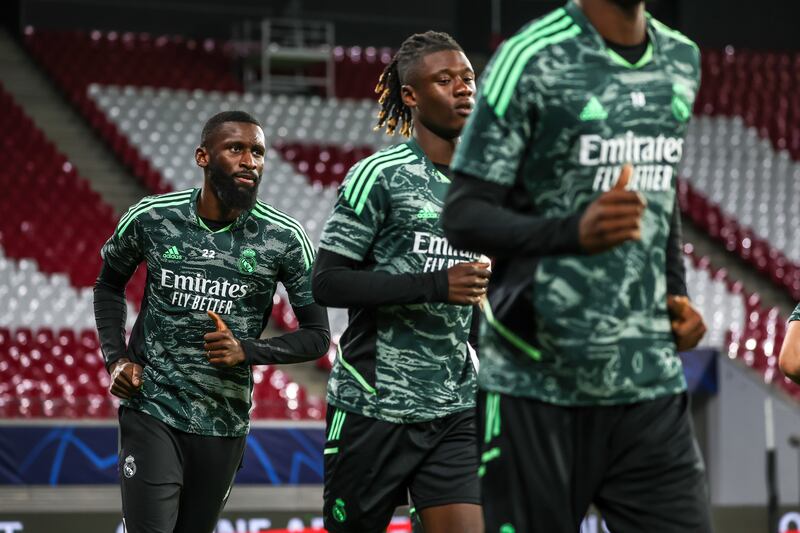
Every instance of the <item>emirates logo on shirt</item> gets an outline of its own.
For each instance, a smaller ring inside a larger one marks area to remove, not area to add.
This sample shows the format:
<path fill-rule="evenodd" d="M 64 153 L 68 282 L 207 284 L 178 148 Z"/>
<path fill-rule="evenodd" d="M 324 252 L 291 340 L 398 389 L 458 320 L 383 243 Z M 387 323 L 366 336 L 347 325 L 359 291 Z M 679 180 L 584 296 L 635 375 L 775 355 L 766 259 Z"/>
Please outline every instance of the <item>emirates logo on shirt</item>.
<path fill-rule="evenodd" d="M 450 245 L 446 238 L 426 232 L 414 232 L 414 239 L 412 248 L 412 252 L 416 254 L 421 254 L 426 256 L 423 272 L 433 272 L 448 268 L 458 263 L 472 261 L 477 261 L 480 255 L 469 252 L 457 250 Z"/>
<path fill-rule="evenodd" d="M 595 134 L 581 135 L 579 143 L 579 163 L 586 167 L 597 167 L 593 184 L 593 191 L 609 191 L 615 182 L 624 163 L 633 163 L 634 173 L 630 180 L 628 189 L 642 191 L 668 191 L 673 189 L 674 166 L 681 160 L 684 140 L 676 137 L 656 136 L 637 136 L 631 130 L 622 135 L 607 139 Z"/>
<path fill-rule="evenodd" d="M 169 300 L 171 305 L 187 308 L 194 310 L 206 311 L 210 310 L 219 314 L 230 314 L 235 299 L 246 297 L 249 291 L 248 284 L 232 283 L 225 279 L 213 280 L 205 277 L 199 272 L 189 275 L 183 275 L 169 269 L 161 268 L 160 287 L 164 289 L 174 289 Z M 247 264 L 255 271 L 256 264 L 254 258 Z"/>

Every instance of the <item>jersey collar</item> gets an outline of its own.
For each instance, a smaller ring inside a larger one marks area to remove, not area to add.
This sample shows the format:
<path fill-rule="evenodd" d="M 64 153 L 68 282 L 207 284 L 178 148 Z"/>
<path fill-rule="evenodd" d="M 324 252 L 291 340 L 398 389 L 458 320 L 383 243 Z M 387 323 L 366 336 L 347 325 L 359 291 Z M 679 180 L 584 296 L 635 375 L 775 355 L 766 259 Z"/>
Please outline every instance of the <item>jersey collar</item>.
<path fill-rule="evenodd" d="M 641 59 L 635 64 L 630 63 L 612 50 L 607 46 L 603 38 L 596 29 L 586 17 L 579 5 L 573 0 L 568 0 L 565 9 L 567 13 L 586 35 L 590 36 L 598 49 L 602 51 L 611 63 L 630 69 L 638 69 L 643 67 L 654 61 L 657 55 L 658 47 L 658 42 L 656 36 L 656 32 L 652 29 L 651 17 L 649 13 L 646 14 L 646 29 L 648 36 L 649 43 L 645 52 Z"/>
<path fill-rule="evenodd" d="M 245 210 L 229 225 L 216 231 L 213 231 L 203 222 L 198 213 L 198 202 L 201 190 L 199 187 L 193 190 L 191 198 L 191 214 L 194 218 L 195 223 L 202 228 L 211 233 L 221 233 L 227 231 L 234 231 L 242 227 L 250 216 L 251 210 Z"/>
<path fill-rule="evenodd" d="M 415 139 L 412 136 L 406 144 L 424 165 L 429 172 L 435 175 L 440 179 L 449 183 L 450 179 L 437 168 L 424 152 Z"/>

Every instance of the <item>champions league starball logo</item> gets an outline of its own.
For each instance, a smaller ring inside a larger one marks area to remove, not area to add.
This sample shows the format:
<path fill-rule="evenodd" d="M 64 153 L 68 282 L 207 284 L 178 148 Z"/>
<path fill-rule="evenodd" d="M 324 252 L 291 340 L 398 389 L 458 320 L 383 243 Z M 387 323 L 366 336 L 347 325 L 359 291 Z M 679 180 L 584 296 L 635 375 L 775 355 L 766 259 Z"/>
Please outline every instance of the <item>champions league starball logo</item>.
<path fill-rule="evenodd" d="M 125 459 L 123 466 L 123 473 L 126 478 L 132 478 L 136 473 L 137 468 L 133 456 L 129 455 Z"/>

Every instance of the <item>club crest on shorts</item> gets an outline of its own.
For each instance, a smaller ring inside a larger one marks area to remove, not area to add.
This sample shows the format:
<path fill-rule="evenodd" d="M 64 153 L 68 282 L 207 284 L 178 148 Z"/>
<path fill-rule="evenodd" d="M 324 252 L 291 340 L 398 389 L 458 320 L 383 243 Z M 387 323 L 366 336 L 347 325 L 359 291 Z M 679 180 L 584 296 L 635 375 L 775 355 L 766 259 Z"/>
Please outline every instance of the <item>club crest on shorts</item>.
<path fill-rule="evenodd" d="M 345 503 L 341 498 L 337 498 L 334 503 L 332 510 L 332 514 L 334 519 L 338 522 L 344 522 L 346 519 Z"/>
<path fill-rule="evenodd" d="M 255 250 L 247 248 L 242 251 L 240 257 L 238 261 L 238 265 L 239 271 L 243 274 L 252 274 L 255 270 L 257 266 L 256 258 L 256 254 Z"/>
<path fill-rule="evenodd" d="M 133 456 L 129 454 L 125 459 L 122 470 L 125 477 L 127 478 L 131 478 L 136 474 L 137 468 Z"/>

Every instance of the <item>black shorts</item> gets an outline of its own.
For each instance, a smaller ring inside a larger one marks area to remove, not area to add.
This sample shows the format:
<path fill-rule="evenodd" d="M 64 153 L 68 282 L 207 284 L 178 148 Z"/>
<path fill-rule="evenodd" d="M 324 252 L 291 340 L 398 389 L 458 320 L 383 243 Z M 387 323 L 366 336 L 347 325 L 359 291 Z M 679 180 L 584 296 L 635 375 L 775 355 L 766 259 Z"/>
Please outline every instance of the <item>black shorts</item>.
<path fill-rule="evenodd" d="M 119 461 L 119 473 L 122 493 L 123 517 L 127 533 L 211 533 L 225 504 L 244 453 L 246 437 L 215 437 L 186 433 L 171 427 L 149 415 L 129 408 L 120 407 L 119 414 L 120 438 Z"/>
<path fill-rule="evenodd" d="M 480 471 L 486 531 L 509 533 L 576 533 L 591 503 L 596 505 L 612 533 L 705 533 L 711 531 L 709 502 L 703 462 L 693 432 L 686 393 L 628 405 L 601 407 L 562 407 L 533 400 L 480 391 L 479 396 L 480 439 L 482 450 Z"/>
<path fill-rule="evenodd" d="M 327 530 L 333 533 L 363 533 L 384 532 L 397 506 L 408 504 L 408 493 L 417 512 L 435 506 L 458 503 L 480 504 L 475 415 L 474 408 L 428 422 L 408 424 L 396 424 L 362 416 L 330 406 L 326 417 L 327 437 L 325 448 L 324 522 Z"/>

